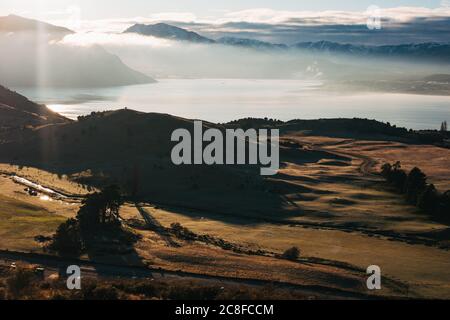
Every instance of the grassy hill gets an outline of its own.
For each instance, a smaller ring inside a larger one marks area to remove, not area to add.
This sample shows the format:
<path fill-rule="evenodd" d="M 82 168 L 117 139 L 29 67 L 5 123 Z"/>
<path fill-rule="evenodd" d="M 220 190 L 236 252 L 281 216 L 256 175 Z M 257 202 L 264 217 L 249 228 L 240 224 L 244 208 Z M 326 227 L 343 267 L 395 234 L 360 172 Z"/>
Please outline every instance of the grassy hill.
<path fill-rule="evenodd" d="M 0 132 L 12 129 L 19 129 L 27 126 L 32 127 L 42 126 L 48 124 L 65 123 L 70 122 L 70 120 L 52 111 L 43 105 L 37 104 L 29 100 L 25 97 L 2 86 L 0 86 Z"/>
<path fill-rule="evenodd" d="M 282 201 L 278 194 L 267 195 L 267 189 L 271 187 L 259 174 L 259 168 L 255 166 L 213 166 L 199 165 L 177 166 L 171 162 L 171 150 L 175 143 L 170 141 L 173 130 L 180 128 L 193 129 L 193 121 L 164 114 L 144 113 L 126 110 L 99 113 L 82 118 L 78 121 L 46 126 L 33 130 L 22 130 L 14 140 L 0 145 L 0 161 L 37 167 L 55 173 L 66 174 L 74 181 L 89 185 L 98 186 L 110 183 L 119 183 L 124 191 L 138 199 L 162 203 L 178 204 L 195 208 L 209 208 L 214 205 L 219 211 L 235 210 L 253 212 L 273 210 L 279 210 L 282 206 Z M 217 126 L 205 122 L 204 127 Z"/>

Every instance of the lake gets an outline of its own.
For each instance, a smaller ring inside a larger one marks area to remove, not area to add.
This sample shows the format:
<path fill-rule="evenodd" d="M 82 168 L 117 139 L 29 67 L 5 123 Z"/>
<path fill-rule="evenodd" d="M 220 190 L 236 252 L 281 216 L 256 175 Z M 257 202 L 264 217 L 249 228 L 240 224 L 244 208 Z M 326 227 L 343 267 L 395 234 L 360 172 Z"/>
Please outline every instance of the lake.
<path fill-rule="evenodd" d="M 84 115 L 94 111 L 111 110 L 125 107 L 146 112 L 166 113 L 186 118 L 199 119 L 215 122 L 225 122 L 245 117 L 265 117 L 283 120 L 300 119 L 337 118 L 341 117 L 348 118 L 356 117 L 374 119 L 414 129 L 439 129 L 441 122 L 445 120 L 450 121 L 450 96 L 440 96 L 386 93 L 366 93 L 344 94 L 326 92 L 322 90 L 320 81 L 289 80 L 206 79 L 166 79 L 154 84 L 105 88 L 69 89 L 53 89 L 13 88 L 18 92 L 37 102 L 46 104 L 53 110 L 73 119 L 80 115 Z"/>

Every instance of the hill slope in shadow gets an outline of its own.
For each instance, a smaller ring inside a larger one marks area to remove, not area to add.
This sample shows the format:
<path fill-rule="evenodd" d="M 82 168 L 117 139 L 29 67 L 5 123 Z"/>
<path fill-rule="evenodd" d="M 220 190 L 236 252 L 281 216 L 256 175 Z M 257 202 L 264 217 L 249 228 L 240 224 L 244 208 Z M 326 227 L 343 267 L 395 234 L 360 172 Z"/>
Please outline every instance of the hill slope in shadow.
<path fill-rule="evenodd" d="M 70 122 L 70 120 L 50 110 L 44 105 L 37 104 L 29 100 L 25 97 L 0 85 L 0 130 L 5 131 L 8 129 L 17 129 L 26 126 L 36 127 L 49 124 L 64 123 Z"/>

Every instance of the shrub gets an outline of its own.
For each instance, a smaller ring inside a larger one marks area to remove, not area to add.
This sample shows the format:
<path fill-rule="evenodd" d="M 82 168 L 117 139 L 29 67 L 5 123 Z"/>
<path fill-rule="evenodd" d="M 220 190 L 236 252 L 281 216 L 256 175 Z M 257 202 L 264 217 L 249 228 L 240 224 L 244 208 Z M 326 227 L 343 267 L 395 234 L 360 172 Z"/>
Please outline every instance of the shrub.
<path fill-rule="evenodd" d="M 83 300 L 118 300 L 119 296 L 118 290 L 110 284 L 99 284 L 95 281 L 91 282 L 85 282 L 84 286 L 82 286 L 82 296 Z"/>
<path fill-rule="evenodd" d="M 32 289 L 32 285 L 34 274 L 32 270 L 22 268 L 18 268 L 14 273 L 14 274 L 7 279 L 6 282 L 7 287 L 9 296 L 14 299 L 22 298 L 26 295 L 30 293 Z"/>
<path fill-rule="evenodd" d="M 290 260 L 294 260 L 293 261 L 298 259 L 300 255 L 300 251 L 297 247 L 293 247 L 288 249 L 280 256 L 284 259 Z"/>
<path fill-rule="evenodd" d="M 171 231 L 179 238 L 189 240 L 195 240 L 197 239 L 197 235 L 188 229 L 184 227 L 179 223 L 178 222 L 176 223 L 172 223 L 170 227 L 171 227 Z"/>
<path fill-rule="evenodd" d="M 220 287 L 216 286 L 197 286 L 191 285 L 184 284 L 180 285 L 168 286 L 167 298 L 173 300 L 214 300 L 219 295 L 221 291 Z"/>

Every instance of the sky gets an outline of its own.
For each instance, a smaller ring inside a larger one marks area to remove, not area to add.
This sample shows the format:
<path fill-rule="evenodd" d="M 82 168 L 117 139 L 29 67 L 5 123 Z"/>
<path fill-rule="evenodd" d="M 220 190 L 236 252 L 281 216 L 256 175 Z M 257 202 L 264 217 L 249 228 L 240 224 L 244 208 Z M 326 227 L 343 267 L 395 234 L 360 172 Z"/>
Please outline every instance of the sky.
<path fill-rule="evenodd" d="M 237 11 L 259 8 L 288 11 L 321 11 L 328 10 L 363 11 L 371 5 L 375 5 L 381 8 L 402 7 L 415 7 L 436 8 L 448 4 L 449 0 L 398 0 L 394 1 L 380 0 L 327 0 L 323 1 L 297 0 L 225 0 L 221 1 L 201 0 L 167 0 L 163 1 L 131 0 L 126 1 L 118 0 L 2 0 L 0 4 L 0 14 L 4 15 L 12 13 L 35 17 L 43 17 L 47 19 L 56 19 L 74 8 L 79 8 L 83 19 L 91 20 L 96 19 L 108 19 L 127 18 L 139 16 L 149 16 L 161 13 L 188 13 L 198 18 L 210 18 L 219 17 L 226 13 Z"/>
<path fill-rule="evenodd" d="M 75 31 L 119 33 L 136 23 L 148 24 L 163 21 L 191 30 L 215 39 L 225 36 L 232 36 L 279 43 L 293 44 L 299 41 L 314 41 L 323 40 L 367 44 L 389 44 L 431 42 L 449 42 L 450 18 L 450 0 L 398 0 L 394 1 L 380 0 L 314 0 L 224 0 L 220 1 L 204 0 L 171 0 L 159 1 L 137 0 L 0 0 L 0 16 L 14 14 L 44 21 L 71 29 Z M 381 30 L 368 29 L 367 20 L 376 15 L 381 21 Z"/>

